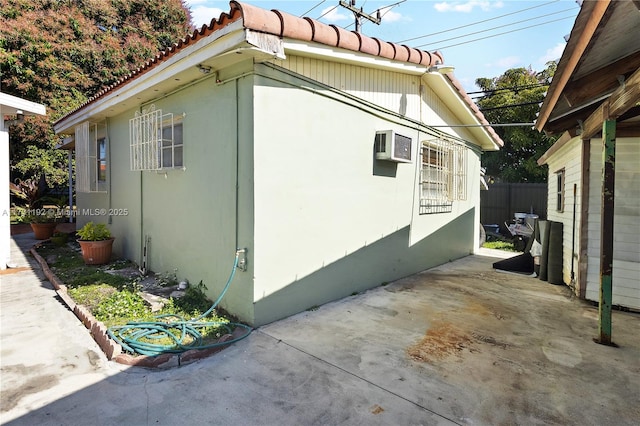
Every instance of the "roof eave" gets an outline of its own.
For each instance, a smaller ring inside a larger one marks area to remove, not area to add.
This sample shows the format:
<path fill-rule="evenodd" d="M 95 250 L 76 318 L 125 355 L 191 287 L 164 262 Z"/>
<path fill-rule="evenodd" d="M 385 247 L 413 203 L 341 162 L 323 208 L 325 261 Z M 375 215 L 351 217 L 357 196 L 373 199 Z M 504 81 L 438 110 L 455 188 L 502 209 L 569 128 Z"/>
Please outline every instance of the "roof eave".
<path fill-rule="evenodd" d="M 165 93 L 207 77 L 198 70 L 199 65 L 205 64 L 215 71 L 251 57 L 269 58 L 284 57 L 284 51 L 281 40 L 276 36 L 260 33 L 245 29 L 241 20 L 224 27 L 215 39 L 204 37 L 193 44 L 185 47 L 147 71 L 125 81 L 122 85 L 98 94 L 78 109 L 66 115 L 54 123 L 54 132 L 59 133 L 69 133 L 79 123 L 104 116 L 111 116 L 128 109 L 136 107 Z M 182 76 L 179 82 L 175 80 L 178 75 Z"/>
<path fill-rule="evenodd" d="M 560 59 L 559 63 L 540 110 L 534 126 L 538 131 L 544 130 L 548 121 L 561 96 L 562 92 L 570 79 L 596 31 L 606 11 L 610 4 L 611 0 L 600 0 L 598 1 L 591 1 L 583 3 L 574 23 L 569 40 Z M 579 34 L 575 34 L 579 29 L 583 29 Z"/>

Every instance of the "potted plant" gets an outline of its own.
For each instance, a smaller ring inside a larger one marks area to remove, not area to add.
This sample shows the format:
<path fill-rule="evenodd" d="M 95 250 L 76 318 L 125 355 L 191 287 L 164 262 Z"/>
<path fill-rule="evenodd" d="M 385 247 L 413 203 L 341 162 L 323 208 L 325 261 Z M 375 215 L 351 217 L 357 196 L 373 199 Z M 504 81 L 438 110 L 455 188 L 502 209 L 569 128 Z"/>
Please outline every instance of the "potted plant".
<path fill-rule="evenodd" d="M 25 207 L 27 214 L 25 219 L 29 222 L 34 233 L 35 238 L 39 240 L 49 239 L 55 231 L 56 225 L 56 210 L 43 208 L 43 206 L 48 199 L 46 196 L 48 188 L 44 174 L 38 178 L 34 177 L 22 180 L 18 179 L 15 183 L 10 183 L 10 193 L 25 201 Z"/>
<path fill-rule="evenodd" d="M 42 240 L 51 238 L 55 231 L 57 224 L 55 218 L 55 216 L 45 209 L 38 209 L 27 217 L 34 234 L 35 239 Z"/>
<path fill-rule="evenodd" d="M 105 224 L 97 224 L 89 222 L 76 232 L 80 238 L 77 240 L 80 245 L 84 262 L 88 265 L 100 265 L 108 263 L 110 261 L 112 250 L 112 245 L 115 238 L 111 236 L 111 233 Z"/>

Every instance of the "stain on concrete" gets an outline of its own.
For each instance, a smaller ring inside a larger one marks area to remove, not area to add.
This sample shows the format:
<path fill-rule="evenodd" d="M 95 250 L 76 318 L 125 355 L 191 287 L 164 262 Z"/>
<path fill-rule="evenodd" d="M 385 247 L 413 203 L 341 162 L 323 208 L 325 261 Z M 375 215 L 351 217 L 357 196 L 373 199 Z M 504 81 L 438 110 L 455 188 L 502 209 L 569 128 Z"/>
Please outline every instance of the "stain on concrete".
<path fill-rule="evenodd" d="M 558 339 L 547 341 L 542 347 L 542 351 L 548 360 L 557 364 L 567 367 L 574 367 L 582 362 L 582 355 L 575 345 L 566 341 Z"/>
<path fill-rule="evenodd" d="M 6 412 L 17 406 L 20 400 L 26 396 L 34 394 L 50 388 L 58 384 L 59 380 L 57 376 L 51 375 L 35 376 L 28 379 L 18 387 L 11 389 L 4 389 L 0 398 L 2 408 L 1 409 L 2 412 Z"/>
<path fill-rule="evenodd" d="M 407 349 L 407 353 L 413 360 L 427 363 L 442 359 L 451 355 L 457 355 L 472 344 L 472 340 L 470 336 L 460 329 L 449 322 L 441 321 L 435 321 L 427 331 L 423 339 Z"/>
<path fill-rule="evenodd" d="M 92 366 L 96 366 L 98 365 L 100 360 L 100 356 L 95 352 L 91 350 L 87 350 L 87 354 L 89 361 Z"/>

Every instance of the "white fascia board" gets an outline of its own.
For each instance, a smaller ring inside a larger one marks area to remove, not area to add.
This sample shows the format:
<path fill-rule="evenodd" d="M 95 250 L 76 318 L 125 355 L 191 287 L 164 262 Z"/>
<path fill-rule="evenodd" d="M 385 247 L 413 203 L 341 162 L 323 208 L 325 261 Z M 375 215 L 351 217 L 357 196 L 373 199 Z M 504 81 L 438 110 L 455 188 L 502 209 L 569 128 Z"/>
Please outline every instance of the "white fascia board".
<path fill-rule="evenodd" d="M 161 62 L 151 70 L 103 96 L 97 101 L 66 117 L 54 126 L 55 133 L 62 133 L 69 132 L 78 124 L 91 119 L 95 115 L 121 104 L 154 87 L 170 79 L 179 73 L 190 69 L 204 62 L 215 58 L 246 43 L 253 45 L 258 44 L 256 53 L 267 54 L 278 57 L 277 46 L 273 39 L 279 39 L 275 36 L 265 37 L 257 37 L 248 30 L 244 29 L 242 21 L 237 21 L 229 25 L 187 47 L 185 47 L 165 61 Z M 268 47 L 269 51 L 263 51 L 261 47 Z M 256 48 L 247 48 L 248 51 L 256 50 Z"/>
<path fill-rule="evenodd" d="M 4 114 L 16 114 L 19 110 L 25 115 L 46 115 L 46 107 L 42 104 L 37 103 L 21 98 L 5 93 L 0 92 L 0 111 Z"/>
<path fill-rule="evenodd" d="M 338 62 L 359 65 L 364 67 L 380 69 L 414 75 L 421 75 L 425 73 L 428 68 L 422 65 L 395 61 L 389 59 L 353 51 L 345 49 L 296 40 L 290 39 L 284 39 L 284 48 L 286 53 L 306 57 L 313 57 L 333 62 Z"/>
<path fill-rule="evenodd" d="M 477 125 L 477 127 L 471 127 L 465 128 L 475 136 L 476 140 L 471 142 L 475 143 L 486 150 L 495 151 L 500 148 L 489 134 L 470 108 L 450 82 L 445 75 L 435 72 L 424 74 L 423 79 L 432 89 L 443 102 L 455 115 L 460 121 L 460 123 L 450 123 L 454 124 Z"/>

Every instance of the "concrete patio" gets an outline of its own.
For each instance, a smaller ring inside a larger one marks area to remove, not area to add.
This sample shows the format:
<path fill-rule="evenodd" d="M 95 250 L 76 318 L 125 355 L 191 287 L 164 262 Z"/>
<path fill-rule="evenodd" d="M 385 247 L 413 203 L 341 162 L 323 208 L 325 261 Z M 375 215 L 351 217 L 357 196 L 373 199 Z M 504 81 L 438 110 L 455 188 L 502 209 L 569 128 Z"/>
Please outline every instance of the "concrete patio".
<path fill-rule="evenodd" d="M 0 309 L 1 423 L 8 425 L 173 425 L 182 424 L 269 425 L 496 424 L 637 425 L 640 414 L 640 314 L 613 311 L 613 339 L 619 348 L 596 345 L 591 339 L 597 335 L 597 308 L 572 297 L 567 287 L 550 285 L 534 278 L 494 271 L 490 265 L 504 253 L 483 251 L 483 255 L 474 255 L 256 329 L 249 337 L 207 359 L 178 368 L 155 371 L 108 362 L 86 330 L 57 298 L 49 283 L 42 281 L 37 265 L 22 253 L 34 242 L 28 233 L 12 237 L 13 259 L 17 267 L 0 276 Z"/>

